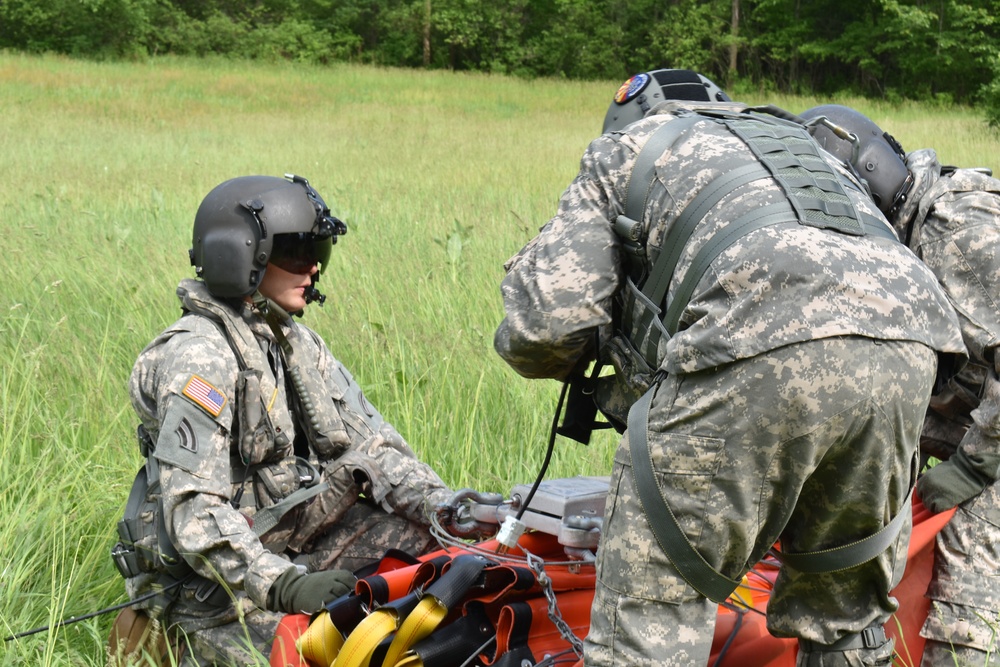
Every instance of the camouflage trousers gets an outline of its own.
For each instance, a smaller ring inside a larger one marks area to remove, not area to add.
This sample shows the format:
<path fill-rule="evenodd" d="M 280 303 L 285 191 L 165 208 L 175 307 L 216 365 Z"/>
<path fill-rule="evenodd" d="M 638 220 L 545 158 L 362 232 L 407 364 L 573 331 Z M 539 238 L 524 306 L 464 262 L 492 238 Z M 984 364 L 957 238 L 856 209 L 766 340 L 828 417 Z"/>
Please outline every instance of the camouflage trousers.
<path fill-rule="evenodd" d="M 667 377 L 658 388 L 650 408 L 648 429 L 651 458 L 663 496 L 690 542 L 712 567 L 737 580 L 779 540 L 787 552 L 806 552 L 840 546 L 876 533 L 900 511 L 909 512 L 909 491 L 916 474 L 918 436 L 937 367 L 935 352 L 920 344 L 849 337 L 808 341 L 703 372 Z M 655 541 L 636 493 L 626 432 L 615 458 L 597 568 L 598 580 L 585 651 L 585 665 L 707 665 L 718 607 L 687 584 Z M 772 634 L 827 645 L 887 620 L 898 604 L 888 593 L 902 576 L 910 527 L 909 522 L 891 548 L 866 564 L 841 572 L 809 575 L 783 567 L 768 607 L 768 626 Z M 888 664 L 893 646 L 826 653 L 800 647 L 799 666 Z"/>
<path fill-rule="evenodd" d="M 920 667 L 997 667 L 1000 663 L 1000 655 L 995 647 L 989 651 L 975 648 L 928 640 L 925 646 Z"/>
<path fill-rule="evenodd" d="M 979 494 L 963 503 L 937 537 L 934 573 L 927 593 L 933 603 L 920 635 L 930 640 L 925 648 L 922 665 L 953 664 L 982 666 L 1000 664 L 1000 545 L 1000 483 L 994 483 Z M 944 663 L 939 662 L 942 656 L 954 656 Z"/>
<path fill-rule="evenodd" d="M 236 593 L 234 602 L 225 608 L 207 612 L 184 604 L 183 596 L 169 611 L 169 622 L 174 643 L 180 646 L 182 656 L 181 667 L 223 667 L 251 665 L 266 666 L 277 626 L 283 614 L 259 609 L 241 591 Z M 310 570 L 343 569 L 354 571 L 381 558 L 389 548 L 397 548 L 413 555 L 421 555 L 437 548 L 437 543 L 425 527 L 366 503 L 360 502 L 352 506 L 338 523 L 318 540 L 314 548 L 307 554 L 302 554 L 295 559 Z"/>

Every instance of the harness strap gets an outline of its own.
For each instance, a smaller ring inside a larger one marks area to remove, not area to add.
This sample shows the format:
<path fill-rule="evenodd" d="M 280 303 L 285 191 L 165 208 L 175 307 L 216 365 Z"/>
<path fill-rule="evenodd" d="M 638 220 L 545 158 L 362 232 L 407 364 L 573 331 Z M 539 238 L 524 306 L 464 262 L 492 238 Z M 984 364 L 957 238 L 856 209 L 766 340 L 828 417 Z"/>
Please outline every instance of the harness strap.
<path fill-rule="evenodd" d="M 656 304 L 656 310 L 647 309 L 642 312 L 638 324 L 639 330 L 649 330 L 650 334 L 639 351 L 647 360 L 655 360 L 662 331 L 658 328 L 652 328 L 655 319 L 661 315 L 665 297 L 682 253 L 696 228 L 708 211 L 715 207 L 722 198 L 737 188 L 763 178 L 770 177 L 769 172 L 759 162 L 753 162 L 736 169 L 718 178 L 701 190 L 682 212 L 667 233 L 662 250 L 656 259 L 642 290 L 652 304 Z M 696 272 L 699 279 L 714 258 L 743 234 L 748 233 L 757 227 L 745 228 L 740 225 L 742 218 L 729 224 L 706 245 L 711 249 L 717 248 L 719 237 L 726 237 L 725 246 L 713 251 L 703 269 L 696 266 L 689 267 L 687 277 Z M 668 310 L 668 317 L 663 318 L 668 337 L 676 332 L 676 323 L 672 328 L 669 322 L 669 313 L 679 307 L 681 312 L 688 302 L 697 280 L 696 278 L 684 295 L 675 295 Z M 704 246 L 698 256 L 705 255 Z"/>
<path fill-rule="evenodd" d="M 725 195 L 742 186 L 757 180 L 769 177 L 770 173 L 758 162 L 752 162 L 731 171 L 717 178 L 699 192 L 678 217 L 667 233 L 661 251 L 642 290 L 653 303 L 661 304 L 673 276 L 674 271 L 682 253 L 695 228 L 704 217 Z"/>
<path fill-rule="evenodd" d="M 630 409 L 628 417 L 629 446 L 635 484 L 644 515 L 660 547 L 685 581 L 703 596 L 719 604 L 730 596 L 740 582 L 726 577 L 709 565 L 684 534 L 670 508 L 663 498 L 656 480 L 648 447 L 648 414 L 653 395 L 658 383 L 654 384 Z"/>
<path fill-rule="evenodd" d="M 800 572 L 813 574 L 846 570 L 863 564 L 873 559 L 886 550 L 898 536 L 907 518 L 911 516 L 912 486 L 904 506 L 889 523 L 876 533 L 860 540 L 839 547 L 811 552 L 792 553 L 782 552 L 778 554 L 779 559 L 786 565 Z"/>
<path fill-rule="evenodd" d="M 729 597 L 741 582 L 724 576 L 712 567 L 687 539 L 661 492 L 654 473 L 648 445 L 648 414 L 650 405 L 658 383 L 654 384 L 631 408 L 628 417 L 629 447 L 636 489 L 644 514 L 657 542 L 684 580 L 697 591 L 712 601 L 720 603 Z M 779 557 L 784 564 L 803 573 L 814 574 L 846 570 L 864 564 L 881 554 L 896 538 L 910 513 L 910 499 L 887 525 L 873 535 L 846 545 L 813 552 L 781 553 Z"/>
<path fill-rule="evenodd" d="M 278 524 L 281 518 L 295 507 L 330 488 L 328 482 L 323 482 L 310 487 L 300 488 L 274 504 L 258 511 L 253 516 L 253 523 L 252 532 L 259 537 Z"/>
<path fill-rule="evenodd" d="M 324 609 L 312 620 L 296 641 L 296 647 L 301 655 L 312 664 L 332 665 L 343 646 L 345 640 L 340 630 L 332 621 L 329 611 Z"/>
<path fill-rule="evenodd" d="M 785 200 L 755 210 L 736 219 L 710 238 L 708 242 L 700 248 L 688 269 L 672 300 L 663 319 L 666 330 L 672 335 L 676 334 L 682 313 L 689 302 L 697 284 L 716 257 L 738 240 L 753 231 L 768 226 L 786 222 L 797 223 L 792 207 Z"/>
<path fill-rule="evenodd" d="M 701 119 L 697 115 L 692 115 L 678 118 L 663 125 L 654 132 L 640 151 L 629 177 L 625 203 L 623 211 L 627 218 L 641 222 L 647 201 L 655 179 L 655 163 L 672 144 L 678 139 L 680 135 Z"/>

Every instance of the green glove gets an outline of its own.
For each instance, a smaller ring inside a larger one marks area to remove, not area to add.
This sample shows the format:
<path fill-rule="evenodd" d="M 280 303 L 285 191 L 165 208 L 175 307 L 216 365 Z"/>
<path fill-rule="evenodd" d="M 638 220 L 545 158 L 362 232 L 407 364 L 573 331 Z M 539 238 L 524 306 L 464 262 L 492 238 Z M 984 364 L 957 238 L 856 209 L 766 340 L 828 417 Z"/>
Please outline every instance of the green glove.
<path fill-rule="evenodd" d="M 345 570 L 333 570 L 310 573 L 303 573 L 293 566 L 279 576 L 270 587 L 267 597 L 267 610 L 289 613 L 314 613 L 324 608 L 325 604 L 336 599 L 352 590 L 356 582 L 356 576 Z"/>
<path fill-rule="evenodd" d="M 954 507 L 978 494 L 995 480 L 975 467 L 975 462 L 964 453 L 962 449 L 958 449 L 947 461 L 939 463 L 924 473 L 917 481 L 917 492 L 924 505 L 933 512 L 938 513 Z"/>

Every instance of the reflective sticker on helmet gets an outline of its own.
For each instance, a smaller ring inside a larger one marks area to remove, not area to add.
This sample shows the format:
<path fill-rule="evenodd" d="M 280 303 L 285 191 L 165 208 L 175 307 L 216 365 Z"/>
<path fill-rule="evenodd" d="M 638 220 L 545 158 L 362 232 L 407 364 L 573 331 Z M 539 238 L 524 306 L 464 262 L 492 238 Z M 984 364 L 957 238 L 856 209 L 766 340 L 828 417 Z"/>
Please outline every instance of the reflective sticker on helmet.
<path fill-rule="evenodd" d="M 644 89 L 650 80 L 650 75 L 643 73 L 632 76 L 622 84 L 614 96 L 614 101 L 619 104 L 624 104 L 630 101 Z"/>
<path fill-rule="evenodd" d="M 225 396 L 213 386 L 194 374 L 184 388 L 181 393 L 214 417 L 218 417 L 224 407 L 226 400 Z"/>

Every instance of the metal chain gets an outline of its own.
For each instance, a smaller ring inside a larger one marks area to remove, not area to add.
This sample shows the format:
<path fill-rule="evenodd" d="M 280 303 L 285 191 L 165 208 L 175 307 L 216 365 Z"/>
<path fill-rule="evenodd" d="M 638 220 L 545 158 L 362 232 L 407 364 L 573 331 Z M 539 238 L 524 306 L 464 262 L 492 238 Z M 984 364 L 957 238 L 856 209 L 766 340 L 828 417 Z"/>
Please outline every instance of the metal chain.
<path fill-rule="evenodd" d="M 522 547 L 529 567 L 535 575 L 536 580 L 542 588 L 548 604 L 548 616 L 559 631 L 561 636 L 568 642 L 579 659 L 583 659 L 583 641 L 577 637 L 561 615 L 551 581 L 544 570 L 544 560 L 536 556 Z"/>

